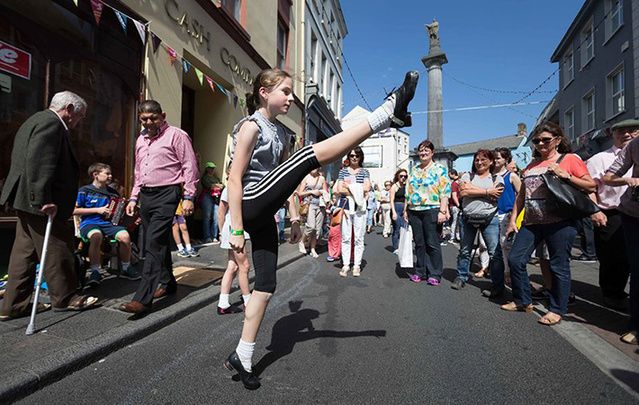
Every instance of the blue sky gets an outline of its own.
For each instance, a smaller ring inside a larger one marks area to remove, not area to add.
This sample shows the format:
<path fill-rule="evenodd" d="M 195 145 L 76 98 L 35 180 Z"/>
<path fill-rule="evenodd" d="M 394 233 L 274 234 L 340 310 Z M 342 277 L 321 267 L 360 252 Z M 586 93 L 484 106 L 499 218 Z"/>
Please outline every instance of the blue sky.
<path fill-rule="evenodd" d="M 341 4 L 349 32 L 344 41 L 345 57 L 364 96 L 372 107 L 377 106 L 385 95 L 384 88 L 389 90 L 401 82 L 406 71 L 416 69 L 421 75 L 416 95 L 411 105 L 412 111 L 427 111 L 427 75 L 420 59 L 428 53 L 428 38 L 424 25 L 436 18 L 439 22 L 442 49 L 446 52 L 449 63 L 443 66 L 443 109 L 512 103 L 526 94 L 505 94 L 477 90 L 459 83 L 454 79 L 476 86 L 490 89 L 527 92 L 535 88 L 559 66 L 549 63 L 551 55 L 582 5 L 584 0 L 394 0 L 342 0 Z M 516 107 L 517 111 L 505 108 L 444 112 L 444 144 L 449 145 L 515 134 L 518 122 L 524 122 L 530 130 L 545 103 Z M 366 107 L 344 65 L 343 116 L 357 105 Z M 411 146 L 415 146 L 426 137 L 426 114 L 413 115 L 413 126 L 405 130 L 411 135 Z M 532 95 L 526 101 L 549 101 L 554 94 L 545 92 Z M 552 91 L 558 88 L 558 73 L 539 90 Z"/>

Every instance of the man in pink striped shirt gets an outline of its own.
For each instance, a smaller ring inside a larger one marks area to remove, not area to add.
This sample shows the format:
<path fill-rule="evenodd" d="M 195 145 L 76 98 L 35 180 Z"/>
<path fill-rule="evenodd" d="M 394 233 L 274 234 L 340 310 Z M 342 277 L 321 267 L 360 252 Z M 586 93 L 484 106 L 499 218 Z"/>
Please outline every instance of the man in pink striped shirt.
<path fill-rule="evenodd" d="M 171 126 L 165 121 L 166 115 L 159 103 L 153 100 L 146 100 L 139 105 L 139 118 L 143 128 L 136 142 L 135 153 L 135 179 L 130 201 L 126 210 L 128 215 L 133 215 L 135 209 L 139 204 L 141 217 L 145 233 L 145 247 L 146 255 L 140 283 L 132 301 L 121 305 L 120 309 L 126 312 L 141 314 L 150 311 L 153 298 L 157 298 L 175 292 L 177 284 L 172 272 L 172 264 L 170 258 L 170 244 L 172 220 L 181 199 L 184 216 L 192 215 L 194 208 L 193 202 L 198 180 L 197 162 L 190 138 L 187 133 L 176 127 Z"/>

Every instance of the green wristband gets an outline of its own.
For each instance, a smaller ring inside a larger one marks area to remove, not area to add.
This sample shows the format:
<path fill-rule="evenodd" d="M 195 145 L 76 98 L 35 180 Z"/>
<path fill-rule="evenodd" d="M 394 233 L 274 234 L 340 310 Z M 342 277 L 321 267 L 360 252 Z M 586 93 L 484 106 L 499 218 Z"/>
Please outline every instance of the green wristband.
<path fill-rule="evenodd" d="M 244 235 L 244 230 L 235 230 L 231 229 L 231 234 L 236 236 L 243 235 Z"/>

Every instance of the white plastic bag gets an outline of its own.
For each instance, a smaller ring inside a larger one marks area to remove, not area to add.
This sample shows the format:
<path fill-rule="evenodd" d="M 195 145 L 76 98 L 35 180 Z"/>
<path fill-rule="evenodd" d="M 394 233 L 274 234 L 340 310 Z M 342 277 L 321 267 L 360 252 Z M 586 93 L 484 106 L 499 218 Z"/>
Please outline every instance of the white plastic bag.
<path fill-rule="evenodd" d="M 413 236 L 412 229 L 409 225 L 400 227 L 400 235 L 399 240 L 398 253 L 399 263 L 401 268 L 413 268 Z"/>

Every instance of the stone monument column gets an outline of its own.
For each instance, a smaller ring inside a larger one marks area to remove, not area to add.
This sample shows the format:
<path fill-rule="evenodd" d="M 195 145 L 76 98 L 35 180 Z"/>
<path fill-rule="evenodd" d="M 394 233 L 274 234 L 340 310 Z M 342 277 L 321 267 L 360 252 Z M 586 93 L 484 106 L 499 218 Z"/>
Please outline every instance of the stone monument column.
<path fill-rule="evenodd" d="M 442 65 L 448 63 L 446 55 L 441 49 L 439 33 L 439 23 L 434 19 L 431 24 L 426 24 L 426 28 L 429 36 L 429 53 L 421 59 L 428 72 L 428 105 L 427 126 L 427 137 L 433 144 L 435 148 L 435 153 L 434 160 L 444 164 L 448 167 L 452 169 L 452 162 L 457 156 L 444 148 L 443 137 L 443 114 L 441 110 L 443 109 L 442 94 Z"/>

